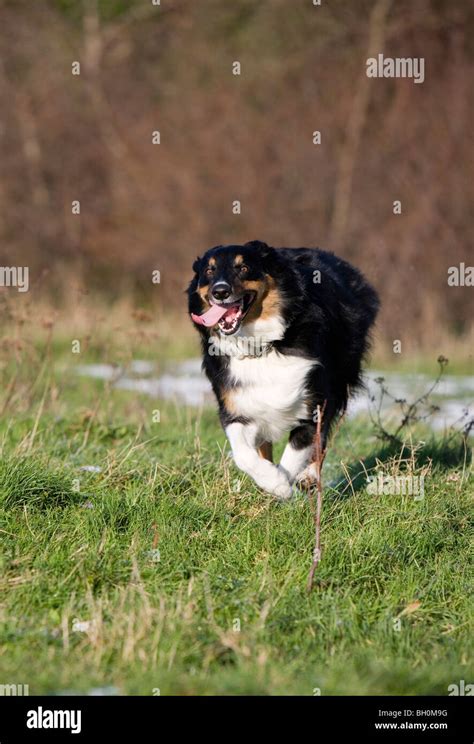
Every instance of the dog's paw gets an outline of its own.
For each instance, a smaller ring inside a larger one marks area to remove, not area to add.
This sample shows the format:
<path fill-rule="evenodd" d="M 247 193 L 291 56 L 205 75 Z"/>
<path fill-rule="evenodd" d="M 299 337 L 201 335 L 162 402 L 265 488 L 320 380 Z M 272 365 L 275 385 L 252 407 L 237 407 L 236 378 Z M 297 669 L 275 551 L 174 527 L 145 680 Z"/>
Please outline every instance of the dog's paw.
<path fill-rule="evenodd" d="M 318 480 L 318 474 L 315 462 L 311 464 L 298 474 L 295 480 L 299 487 L 303 489 L 307 489 L 317 484 Z"/>
<path fill-rule="evenodd" d="M 280 501 L 285 501 L 291 498 L 293 491 L 292 487 L 288 481 L 287 482 L 276 487 L 272 492 L 276 499 Z"/>
<path fill-rule="evenodd" d="M 292 487 L 286 475 L 281 471 L 274 467 L 273 468 L 273 472 L 265 477 L 264 479 L 260 479 L 259 485 L 267 492 L 273 495 L 279 500 L 284 501 L 289 499 L 292 494 Z"/>

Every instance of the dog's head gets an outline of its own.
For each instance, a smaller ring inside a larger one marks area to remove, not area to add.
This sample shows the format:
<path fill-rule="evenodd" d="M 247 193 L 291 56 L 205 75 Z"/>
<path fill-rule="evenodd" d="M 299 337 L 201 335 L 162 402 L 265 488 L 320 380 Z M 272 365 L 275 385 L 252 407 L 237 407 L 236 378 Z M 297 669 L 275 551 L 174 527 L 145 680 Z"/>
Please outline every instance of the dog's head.
<path fill-rule="evenodd" d="M 217 246 L 211 249 L 201 258 L 197 258 L 193 265 L 195 275 L 188 289 L 190 314 L 194 322 L 201 326 L 216 329 L 224 335 L 234 335 L 246 324 L 261 318 L 265 319 L 278 312 L 280 297 L 274 274 L 277 261 L 276 252 L 264 243 L 257 241 L 253 241 L 242 245 Z"/>

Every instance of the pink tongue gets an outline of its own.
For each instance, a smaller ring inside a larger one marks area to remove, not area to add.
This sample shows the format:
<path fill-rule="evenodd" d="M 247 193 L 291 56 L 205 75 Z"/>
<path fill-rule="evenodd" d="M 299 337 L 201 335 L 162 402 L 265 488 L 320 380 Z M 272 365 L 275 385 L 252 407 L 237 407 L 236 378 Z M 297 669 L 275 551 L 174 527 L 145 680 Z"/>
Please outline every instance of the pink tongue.
<path fill-rule="evenodd" d="M 201 315 L 191 314 L 191 318 L 195 323 L 209 327 L 215 325 L 220 319 L 230 308 L 216 305 L 211 305 L 210 309 Z"/>

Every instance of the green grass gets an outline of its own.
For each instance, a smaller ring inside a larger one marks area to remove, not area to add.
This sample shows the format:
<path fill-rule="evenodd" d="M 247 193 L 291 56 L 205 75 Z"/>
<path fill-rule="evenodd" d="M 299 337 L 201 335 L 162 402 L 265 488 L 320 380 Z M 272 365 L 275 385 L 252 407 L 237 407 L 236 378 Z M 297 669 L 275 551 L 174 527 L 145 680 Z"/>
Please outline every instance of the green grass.
<path fill-rule="evenodd" d="M 383 694 L 446 694 L 449 683 L 471 679 L 472 587 L 469 563 L 469 517 L 473 493 L 468 454 L 458 441 L 413 441 L 400 452 L 379 443 L 364 420 L 346 422 L 340 429 L 325 466 L 325 483 L 339 483 L 324 492 L 322 526 L 323 557 L 312 594 L 305 591 L 313 544 L 313 524 L 307 500 L 303 495 L 281 505 L 262 493 L 232 466 L 214 410 L 197 411 L 151 400 L 43 367 L 41 372 L 21 368 L 9 394 L 1 425 L 0 496 L 2 503 L 2 639 L 0 657 L 0 683 L 28 684 L 32 695 L 109 686 L 124 694 L 243 694 Z M 425 499 L 417 501 L 411 496 L 374 496 L 366 492 L 364 466 L 393 474 L 425 474 Z M 102 472 L 85 472 L 81 466 L 99 466 Z M 153 410 L 160 408 L 160 423 L 153 423 Z"/>

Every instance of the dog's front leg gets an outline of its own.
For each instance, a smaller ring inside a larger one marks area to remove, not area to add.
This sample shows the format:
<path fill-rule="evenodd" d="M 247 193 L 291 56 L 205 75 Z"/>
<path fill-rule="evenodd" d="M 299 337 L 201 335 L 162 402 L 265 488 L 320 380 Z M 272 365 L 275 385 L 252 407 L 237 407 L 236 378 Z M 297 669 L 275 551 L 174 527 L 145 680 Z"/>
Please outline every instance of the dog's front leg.
<path fill-rule="evenodd" d="M 257 449 L 257 427 L 253 424 L 244 424 L 236 422 L 228 425 L 225 429 L 226 434 L 230 443 L 236 466 L 251 477 L 259 487 L 281 499 L 288 499 L 291 495 L 291 486 L 286 475 L 273 464 L 259 456 Z"/>

